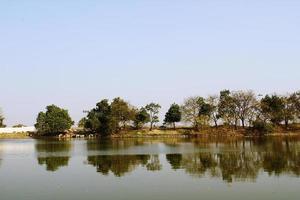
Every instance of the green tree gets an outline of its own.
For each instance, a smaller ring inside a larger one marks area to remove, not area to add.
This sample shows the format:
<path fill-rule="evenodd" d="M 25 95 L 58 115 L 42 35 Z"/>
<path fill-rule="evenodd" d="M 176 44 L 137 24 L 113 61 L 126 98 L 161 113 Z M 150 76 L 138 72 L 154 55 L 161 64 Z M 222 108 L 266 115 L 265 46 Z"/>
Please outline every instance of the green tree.
<path fill-rule="evenodd" d="M 46 112 L 41 112 L 38 114 L 37 121 L 35 125 L 39 135 L 56 135 L 62 133 L 67 130 L 71 128 L 71 127 L 74 123 L 69 115 L 67 110 L 58 107 L 54 105 L 50 105 L 46 107 Z"/>
<path fill-rule="evenodd" d="M 284 103 L 284 99 L 276 95 L 271 95 L 273 96 L 266 95 L 265 97 L 261 99 L 260 106 L 262 115 L 264 116 L 264 120 L 266 121 L 267 120 L 271 121 L 274 124 L 279 125 L 284 119 L 284 115 L 283 111 L 285 106 Z"/>
<path fill-rule="evenodd" d="M 281 97 L 282 99 L 283 105 L 284 105 L 282 113 L 283 113 L 283 117 L 284 123 L 286 128 L 288 128 L 289 122 L 292 122 L 296 120 L 299 116 L 298 117 L 299 113 L 297 107 L 298 102 L 298 98 L 296 93 L 290 95 Z"/>
<path fill-rule="evenodd" d="M 112 111 L 111 106 L 109 103 L 108 99 L 105 99 L 97 103 L 95 110 L 91 111 L 93 112 L 92 117 L 95 117 L 94 121 L 95 120 L 96 120 L 94 126 L 95 124 L 97 128 L 97 132 L 98 132 L 103 136 L 107 136 L 111 134 L 115 131 L 113 126 L 111 125 L 115 124 L 112 119 Z"/>
<path fill-rule="evenodd" d="M 78 127 L 81 128 L 85 128 L 85 126 L 87 122 L 87 118 L 85 117 L 84 117 L 81 119 L 80 120 L 78 123 Z"/>
<path fill-rule="evenodd" d="M 145 124 L 149 122 L 150 122 L 150 115 L 148 114 L 146 109 L 142 107 L 142 108 L 135 113 L 134 125 L 136 129 L 139 129 L 143 127 L 144 125 Z"/>
<path fill-rule="evenodd" d="M 0 128 L 5 127 L 4 123 L 4 119 L 5 119 L 2 112 L 1 107 L 0 109 Z"/>
<path fill-rule="evenodd" d="M 235 128 L 237 128 L 238 118 L 239 120 L 238 115 L 236 109 L 236 108 L 233 97 L 231 96 L 231 92 L 228 90 L 224 90 L 220 92 L 220 96 L 218 108 L 218 112 L 220 117 L 223 121 L 226 124 L 231 125 L 235 125 Z"/>
<path fill-rule="evenodd" d="M 92 110 L 88 112 L 87 116 L 84 123 L 84 128 L 88 129 L 89 130 L 94 133 L 95 133 L 100 130 L 100 122 L 98 118 L 98 113 L 97 115 L 96 109 L 92 109 Z"/>
<path fill-rule="evenodd" d="M 182 116 L 181 112 L 180 107 L 179 105 L 174 103 L 174 104 L 171 105 L 165 116 L 164 122 L 167 123 L 168 123 L 172 124 L 174 129 L 176 128 L 176 124 L 174 123 L 179 122 L 180 122 L 182 117 Z"/>
<path fill-rule="evenodd" d="M 26 125 L 21 124 L 17 124 L 12 126 L 14 127 L 12 128 L 19 128 L 26 127 Z"/>
<path fill-rule="evenodd" d="M 203 97 L 199 97 L 198 101 L 199 109 L 199 114 L 198 114 L 200 125 L 209 125 L 209 122 L 211 118 L 212 112 L 213 114 L 213 109 L 214 109 L 212 105 L 208 103 L 207 102 Z"/>
<path fill-rule="evenodd" d="M 121 128 L 125 129 L 127 124 L 131 121 L 133 121 L 135 116 L 134 108 L 129 103 L 118 97 L 119 98 L 115 98 L 111 104 L 111 109 L 113 121 L 116 124 L 113 124 L 115 130 L 120 130 Z"/>
<path fill-rule="evenodd" d="M 115 98 L 111 104 L 107 98 L 97 103 L 96 108 L 92 109 L 88 114 L 86 118 L 85 127 L 86 128 L 95 133 L 99 133 L 103 136 L 107 136 L 116 133 L 120 133 L 121 129 L 126 127 L 127 123 L 134 120 L 134 108 L 121 98 Z"/>
<path fill-rule="evenodd" d="M 159 111 L 161 107 L 159 104 L 153 103 L 149 103 L 151 104 L 146 105 L 145 109 L 146 109 L 150 117 L 150 132 L 153 128 L 153 125 L 158 122 L 159 122 L 159 116 L 158 118 Z"/>
<path fill-rule="evenodd" d="M 207 102 L 210 106 L 211 111 L 210 114 L 210 118 L 213 122 L 216 128 L 217 126 L 218 128 L 218 121 L 220 117 L 219 113 L 218 112 L 219 97 L 216 95 L 212 95 L 214 96 L 210 96 L 207 98 Z"/>

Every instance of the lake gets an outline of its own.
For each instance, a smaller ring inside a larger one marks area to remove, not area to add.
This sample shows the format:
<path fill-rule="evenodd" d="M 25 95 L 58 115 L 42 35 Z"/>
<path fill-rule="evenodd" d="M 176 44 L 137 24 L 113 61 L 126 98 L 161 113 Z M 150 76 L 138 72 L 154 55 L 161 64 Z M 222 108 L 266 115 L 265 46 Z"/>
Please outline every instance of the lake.
<path fill-rule="evenodd" d="M 285 199 L 293 200 L 300 199 L 300 138 L 264 138 L 250 139 L 228 138 L 206 138 L 192 139 L 166 138 L 164 139 L 135 139 L 89 140 L 82 139 L 66 140 L 37 140 L 33 139 L 15 140 L 0 140 L 0 200 L 52 200 L 56 199 L 71 200 L 92 200 L 96 199 L 111 200 L 182 200 L 217 199 L 228 200 L 241 199 L 245 200 L 250 199 L 276 199 L 280 200 Z"/>

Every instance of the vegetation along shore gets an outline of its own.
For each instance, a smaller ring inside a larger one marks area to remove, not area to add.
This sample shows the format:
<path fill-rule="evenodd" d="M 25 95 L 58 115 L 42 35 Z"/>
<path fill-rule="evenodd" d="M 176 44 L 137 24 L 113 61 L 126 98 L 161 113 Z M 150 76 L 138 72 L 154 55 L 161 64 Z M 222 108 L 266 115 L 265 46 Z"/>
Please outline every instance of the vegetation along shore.
<path fill-rule="evenodd" d="M 223 90 L 219 94 L 206 97 L 195 96 L 186 98 L 182 105 L 174 103 L 170 106 L 165 116 L 163 123 L 159 123 L 159 115 L 161 107 L 158 103 L 152 102 L 142 107 L 136 107 L 119 97 L 112 100 L 104 99 L 98 102 L 95 107 L 88 111 L 86 116 L 79 121 L 78 126 L 74 128 L 74 122 L 70 116 L 68 110 L 52 105 L 47 106 L 45 112 L 39 112 L 35 126 L 37 131 L 30 136 L 39 137 L 84 137 L 82 136 L 93 137 L 186 137 L 204 135 L 223 135 L 246 136 L 277 135 L 296 135 L 300 133 L 300 92 L 295 92 L 287 95 L 269 94 L 264 96 L 255 94 L 252 90 L 244 91 L 235 91 Z M 4 116 L 0 113 L 0 127 L 4 127 Z"/>

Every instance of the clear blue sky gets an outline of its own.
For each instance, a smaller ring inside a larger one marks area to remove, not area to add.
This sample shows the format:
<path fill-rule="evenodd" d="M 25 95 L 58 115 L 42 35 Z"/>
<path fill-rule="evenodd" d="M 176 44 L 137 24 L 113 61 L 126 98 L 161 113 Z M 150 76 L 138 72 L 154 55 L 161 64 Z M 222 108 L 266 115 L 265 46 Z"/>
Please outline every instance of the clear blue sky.
<path fill-rule="evenodd" d="M 138 106 L 154 101 L 162 104 L 164 112 L 172 102 L 181 103 L 187 96 L 213 94 L 224 88 L 233 90 L 244 89 L 252 89 L 260 93 L 278 92 L 285 93 L 300 89 L 300 0 L 288 0 L 177 0 L 106 0 L 55 0 L 51 1 L 27 0 L 0 0 L 0 103 L 8 125 L 19 123 L 33 125 L 37 114 L 47 105 L 53 103 L 69 109 L 71 115 L 76 121 L 84 115 L 81 111 L 92 108 L 99 99 L 119 96 Z"/>

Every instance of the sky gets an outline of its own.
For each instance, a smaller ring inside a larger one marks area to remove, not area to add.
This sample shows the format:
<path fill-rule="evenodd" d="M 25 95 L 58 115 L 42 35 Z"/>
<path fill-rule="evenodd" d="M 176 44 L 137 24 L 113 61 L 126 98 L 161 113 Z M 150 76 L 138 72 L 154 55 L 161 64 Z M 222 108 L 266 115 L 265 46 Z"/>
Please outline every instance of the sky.
<path fill-rule="evenodd" d="M 0 0 L 0 106 L 5 116 L 7 125 L 21 124 L 34 125 L 38 113 L 48 105 L 54 104 L 68 109 L 72 118 L 77 121 L 84 116 L 83 110 L 90 110 L 100 100 L 106 98 L 122 97 L 135 106 L 142 106 L 150 102 L 157 102 L 162 105 L 161 118 L 172 102 L 181 103 L 189 96 L 217 94 L 220 90 L 227 89 L 233 90 L 250 89 L 263 94 L 276 92 L 282 94 L 300 90 L 300 0 L 294 0 L 147 0 L 54 0 L 50 1 L 30 0 Z"/>

